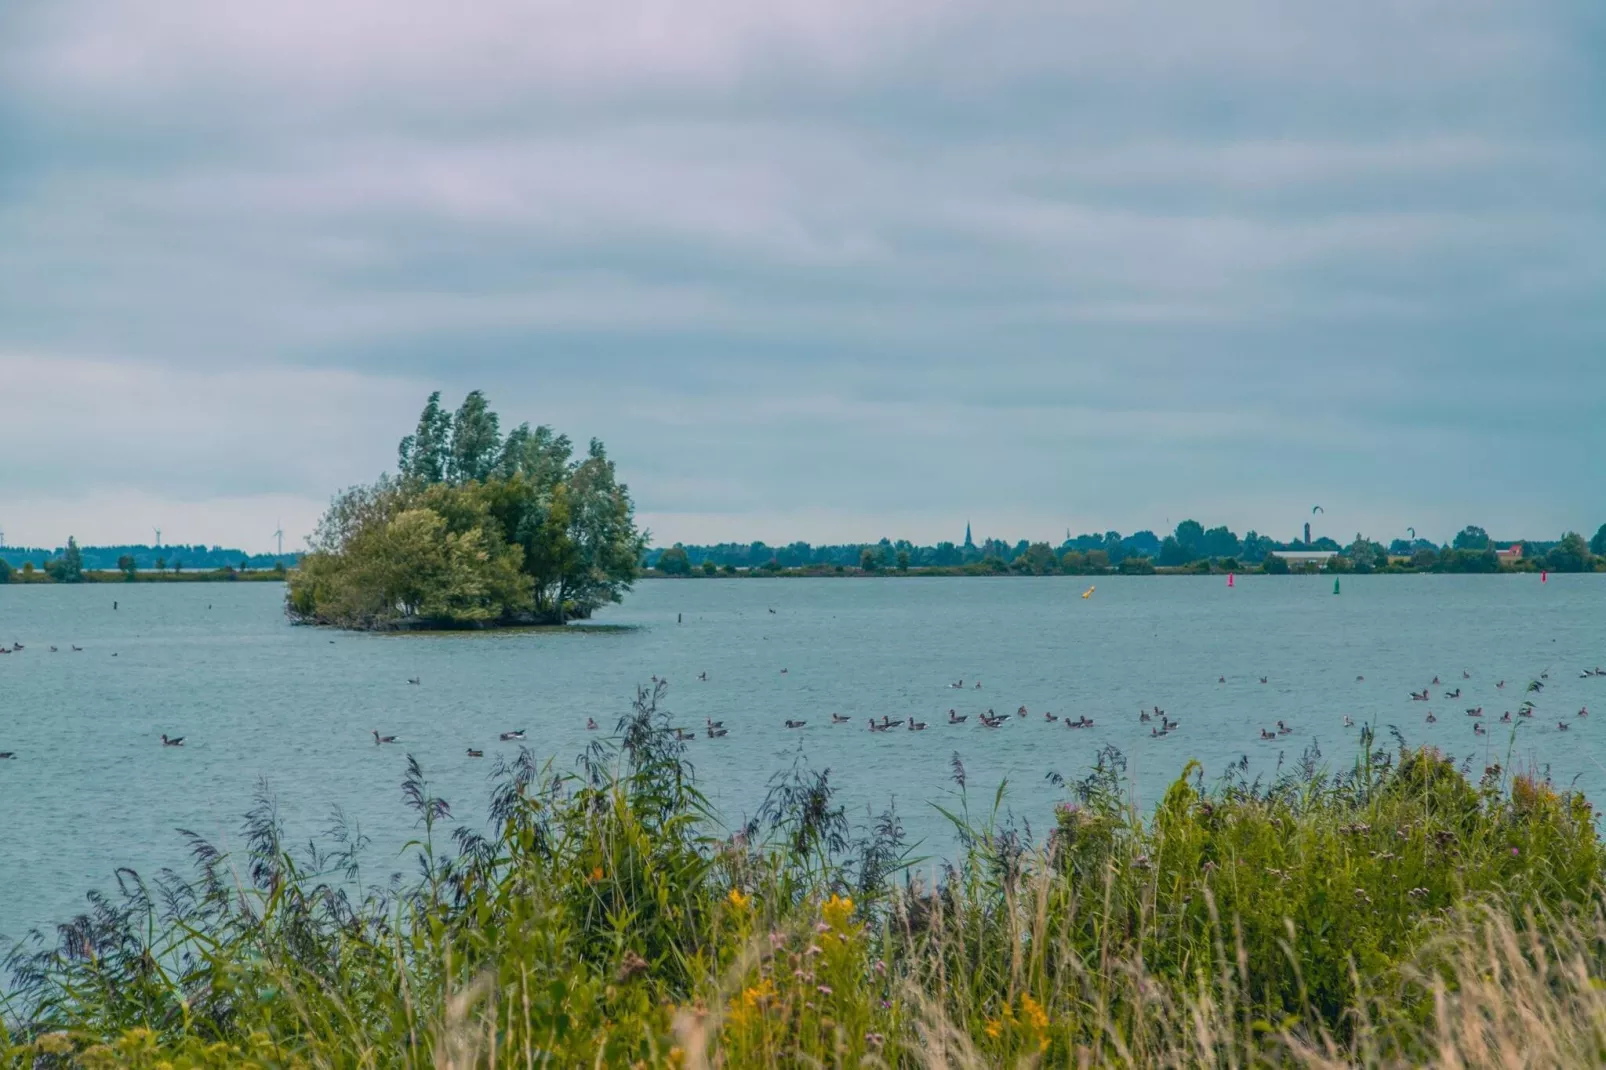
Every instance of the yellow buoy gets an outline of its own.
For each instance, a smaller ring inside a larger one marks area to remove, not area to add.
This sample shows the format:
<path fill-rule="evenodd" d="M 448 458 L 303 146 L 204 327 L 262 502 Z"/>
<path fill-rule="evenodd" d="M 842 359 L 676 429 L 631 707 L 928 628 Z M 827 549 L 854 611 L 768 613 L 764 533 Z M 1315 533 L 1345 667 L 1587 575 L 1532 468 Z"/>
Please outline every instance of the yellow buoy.
<path fill-rule="evenodd" d="M 1096 589 L 1096 586 L 1091 586 L 1080 596 L 1084 599 L 1090 598 Z"/>

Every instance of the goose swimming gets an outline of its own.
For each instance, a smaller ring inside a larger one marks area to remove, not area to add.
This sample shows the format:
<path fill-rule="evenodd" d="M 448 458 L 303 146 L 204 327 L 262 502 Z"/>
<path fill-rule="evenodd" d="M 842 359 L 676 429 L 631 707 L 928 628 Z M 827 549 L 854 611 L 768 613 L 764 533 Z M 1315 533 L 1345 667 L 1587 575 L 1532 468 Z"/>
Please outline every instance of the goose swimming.
<path fill-rule="evenodd" d="M 707 734 L 709 738 L 719 738 L 727 735 L 727 730 L 723 728 L 717 728 L 711 726 L 707 728 Z"/>
<path fill-rule="evenodd" d="M 587 717 L 586 728 L 588 731 L 597 730 L 599 726 L 592 717 Z"/>
<path fill-rule="evenodd" d="M 915 720 L 911 718 L 908 722 L 908 729 L 911 731 L 921 731 L 927 729 L 927 723 Z"/>
<path fill-rule="evenodd" d="M 851 719 L 847 716 L 834 712 L 831 715 L 833 725 L 834 724 L 846 723 Z"/>
<path fill-rule="evenodd" d="M 161 736 L 161 742 L 164 747 L 180 747 L 184 745 L 185 737 L 180 737 L 170 738 L 164 732 Z"/>
<path fill-rule="evenodd" d="M 525 730 L 504 731 L 499 734 L 499 741 L 522 741 L 525 737 Z"/>
<path fill-rule="evenodd" d="M 471 758 L 483 758 L 484 754 L 483 750 L 468 748 L 467 751 L 467 756 Z"/>
<path fill-rule="evenodd" d="M 784 726 L 788 729 L 798 729 L 804 727 L 807 722 L 803 720 L 797 720 L 787 719 Z"/>
<path fill-rule="evenodd" d="M 959 716 L 953 708 L 948 711 L 948 724 L 958 724 L 965 723 L 968 719 L 968 715 Z"/>

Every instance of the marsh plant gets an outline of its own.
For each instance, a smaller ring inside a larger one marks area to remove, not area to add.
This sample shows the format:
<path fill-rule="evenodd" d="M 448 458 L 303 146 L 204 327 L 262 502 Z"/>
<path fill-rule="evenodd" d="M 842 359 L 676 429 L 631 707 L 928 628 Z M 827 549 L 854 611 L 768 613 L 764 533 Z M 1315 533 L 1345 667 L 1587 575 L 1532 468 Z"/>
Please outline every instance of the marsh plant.
<path fill-rule="evenodd" d="M 517 1067 L 551 1066 L 790 1067 L 1598 1065 L 1606 1050 L 1606 920 L 1599 911 L 1603 853 L 1582 796 L 1492 765 L 1476 777 L 1432 750 L 1379 746 L 1367 735 L 1351 768 L 1329 773 L 1314 753 L 1271 781 L 1250 780 L 1240 766 L 1208 786 L 1190 763 L 1150 814 L 1132 806 L 1121 755 L 1107 749 L 1081 781 L 1052 777 L 1066 795 L 1042 835 L 1008 812 L 1004 787 L 974 798 L 957 754 L 945 813 L 958 845 L 951 862 L 915 858 L 895 811 L 856 826 L 835 798 L 829 774 L 798 765 L 778 775 L 757 815 L 733 832 L 713 816 L 665 710 L 663 686 L 640 693 L 613 733 L 564 770 L 525 751 L 498 768 L 486 834 L 459 823 L 410 760 L 401 789 L 418 822 L 411 877 L 369 880 L 362 835 L 340 820 L 322 844 L 291 850 L 265 788 L 246 815 L 244 849 L 228 856 L 192 834 L 193 875 L 118 873 L 116 892 L 91 896 L 87 913 L 10 955 L 0 1061 L 12 1066 Z"/>

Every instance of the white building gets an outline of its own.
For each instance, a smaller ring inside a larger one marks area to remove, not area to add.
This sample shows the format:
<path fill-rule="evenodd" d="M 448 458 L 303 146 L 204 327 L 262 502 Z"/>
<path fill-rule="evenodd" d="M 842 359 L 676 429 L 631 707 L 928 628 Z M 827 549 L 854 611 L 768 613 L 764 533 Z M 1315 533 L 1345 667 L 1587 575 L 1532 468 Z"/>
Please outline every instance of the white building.
<path fill-rule="evenodd" d="M 1301 568 L 1308 564 L 1313 563 L 1320 567 L 1325 567 L 1330 560 L 1338 555 L 1336 551 L 1294 551 L 1272 550 L 1268 554 L 1284 559 L 1291 568 Z"/>

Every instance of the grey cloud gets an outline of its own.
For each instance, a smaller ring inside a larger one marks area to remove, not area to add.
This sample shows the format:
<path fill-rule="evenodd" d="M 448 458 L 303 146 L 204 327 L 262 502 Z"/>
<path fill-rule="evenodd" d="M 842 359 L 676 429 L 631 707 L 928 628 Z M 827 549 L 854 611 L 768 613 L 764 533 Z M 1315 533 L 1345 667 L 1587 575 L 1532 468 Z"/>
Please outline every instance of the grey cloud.
<path fill-rule="evenodd" d="M 381 466 L 415 414 L 407 389 L 487 387 L 505 411 L 607 438 L 664 537 L 717 516 L 756 526 L 869 523 L 878 513 L 933 524 L 932 502 L 953 500 L 1055 531 L 1068 511 L 1096 526 L 1150 526 L 1190 504 L 1244 527 L 1315 485 L 1376 525 L 1437 510 L 1537 534 L 1585 522 L 1573 488 L 1603 444 L 1606 270 L 1606 78 L 1587 45 L 1600 17 L 1587 3 L 1148 4 L 931 2 L 627 3 L 483 3 L 462 7 L 179 2 L 112 6 L 63 1 L 0 13 L 0 353 L 128 365 L 176 377 L 337 370 L 375 386 L 359 432 L 321 443 L 315 464 L 294 439 L 263 491 L 316 498 Z M 284 395 L 207 394 L 238 442 L 313 418 Z M 1429 463 L 1455 469 L 1425 491 L 1418 474 Z M 73 433 L 69 414 L 28 441 Z M 0 475 L 0 496 L 23 490 L 22 477 Z"/>

